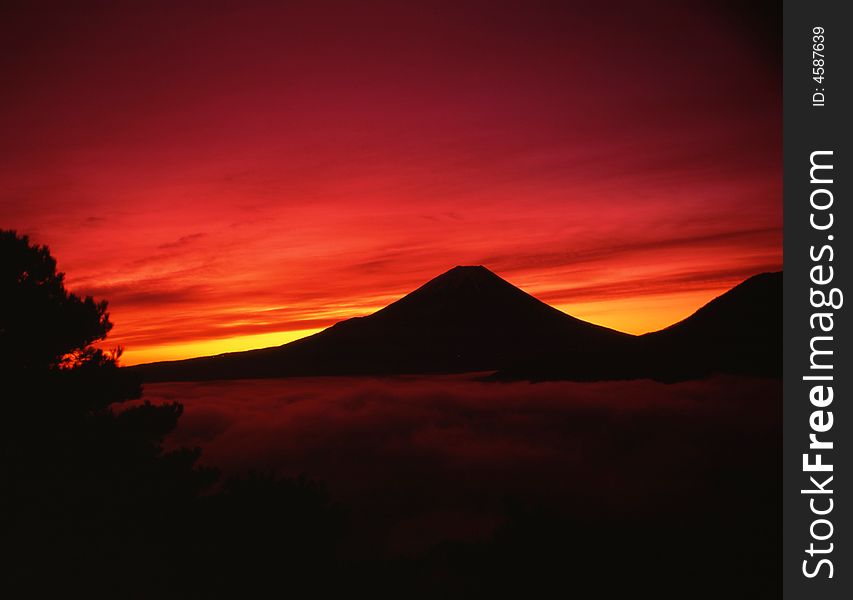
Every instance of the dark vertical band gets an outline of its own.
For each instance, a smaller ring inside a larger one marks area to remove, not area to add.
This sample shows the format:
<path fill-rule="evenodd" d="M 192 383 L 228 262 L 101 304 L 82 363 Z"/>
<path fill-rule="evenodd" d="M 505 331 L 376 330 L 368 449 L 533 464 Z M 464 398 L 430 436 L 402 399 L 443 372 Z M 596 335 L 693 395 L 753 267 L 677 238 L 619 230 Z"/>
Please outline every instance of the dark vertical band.
<path fill-rule="evenodd" d="M 853 57 L 853 26 L 849 1 L 785 0 L 783 25 L 784 175 L 784 475 L 783 491 L 784 539 L 783 558 L 785 599 L 811 600 L 853 598 L 853 485 L 853 363 L 851 315 L 853 304 L 851 240 L 853 233 L 853 136 L 851 132 Z"/>

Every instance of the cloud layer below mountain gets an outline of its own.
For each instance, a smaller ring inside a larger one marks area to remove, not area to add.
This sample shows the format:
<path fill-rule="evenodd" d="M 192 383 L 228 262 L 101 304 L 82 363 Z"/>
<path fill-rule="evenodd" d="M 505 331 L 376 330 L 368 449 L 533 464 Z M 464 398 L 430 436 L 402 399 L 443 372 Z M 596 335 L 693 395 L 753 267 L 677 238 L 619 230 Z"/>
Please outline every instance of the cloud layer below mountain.
<path fill-rule="evenodd" d="M 202 462 L 218 466 L 231 475 L 255 469 L 290 476 L 306 473 L 327 483 L 334 496 L 361 515 L 357 521 L 394 550 L 429 544 L 448 536 L 481 537 L 499 521 L 507 497 L 545 502 L 566 511 L 612 514 L 658 512 L 669 505 L 678 513 L 698 507 L 702 497 L 719 497 L 721 490 L 737 488 L 737 477 L 759 468 L 756 478 L 774 474 L 781 414 L 781 389 L 778 380 L 719 378 L 668 385 L 647 381 L 595 383 L 485 383 L 465 376 L 407 378 L 313 378 L 146 385 L 145 397 L 153 402 L 180 400 L 186 408 L 170 444 L 202 447 Z"/>

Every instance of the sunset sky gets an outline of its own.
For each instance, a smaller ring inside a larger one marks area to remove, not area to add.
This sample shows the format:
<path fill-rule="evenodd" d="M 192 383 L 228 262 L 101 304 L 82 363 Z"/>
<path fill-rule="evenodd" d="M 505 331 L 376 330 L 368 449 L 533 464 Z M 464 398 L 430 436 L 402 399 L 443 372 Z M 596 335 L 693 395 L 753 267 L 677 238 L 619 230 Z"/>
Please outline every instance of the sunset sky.
<path fill-rule="evenodd" d="M 759 14 L 736 13 L 737 3 L 704 1 L 661 3 L 615 2 L 475 2 L 281 2 L 82 2 L 4 10 L 0 22 L 0 227 L 16 229 L 52 249 L 72 291 L 109 300 L 115 327 L 107 345 L 123 344 L 126 364 L 276 345 L 383 306 L 457 264 L 483 264 L 512 283 L 574 316 L 635 334 L 668 326 L 753 273 L 781 269 L 781 80 L 774 36 Z"/>

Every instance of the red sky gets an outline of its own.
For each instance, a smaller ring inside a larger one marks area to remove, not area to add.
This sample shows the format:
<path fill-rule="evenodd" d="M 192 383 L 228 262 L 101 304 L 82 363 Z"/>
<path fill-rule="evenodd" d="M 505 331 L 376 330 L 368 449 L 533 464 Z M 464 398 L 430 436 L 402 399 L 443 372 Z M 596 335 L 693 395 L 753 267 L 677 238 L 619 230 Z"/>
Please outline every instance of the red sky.
<path fill-rule="evenodd" d="M 509 2 L 181 2 L 92 2 L 80 7 L 4 9 L 0 26 L 0 104 L 0 227 L 16 229 L 51 247 L 72 290 L 109 300 L 114 328 L 109 344 L 124 344 L 126 364 L 279 344 L 350 316 L 370 313 L 456 264 L 482 264 L 543 300 L 581 318 L 635 333 L 666 327 L 749 275 L 781 268 L 781 78 L 771 42 L 754 15 L 742 15 L 709 2 L 635 3 Z"/>

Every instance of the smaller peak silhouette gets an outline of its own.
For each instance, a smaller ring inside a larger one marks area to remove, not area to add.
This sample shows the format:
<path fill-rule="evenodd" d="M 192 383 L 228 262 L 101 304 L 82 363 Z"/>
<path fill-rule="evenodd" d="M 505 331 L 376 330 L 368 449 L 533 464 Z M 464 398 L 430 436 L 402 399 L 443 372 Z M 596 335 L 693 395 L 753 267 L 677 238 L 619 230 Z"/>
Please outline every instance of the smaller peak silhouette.
<path fill-rule="evenodd" d="M 783 273 L 781 271 L 757 274 L 747 279 L 709 302 L 687 318 L 660 331 L 648 334 L 647 337 L 663 337 L 671 335 L 701 334 L 711 339 L 721 339 L 726 337 L 737 338 L 745 334 L 764 339 L 780 335 L 781 329 L 781 321 Z"/>
<path fill-rule="evenodd" d="M 640 341 L 647 350 L 647 355 L 661 357 L 665 362 L 665 368 L 660 364 L 652 366 L 647 370 L 655 376 L 665 380 L 689 379 L 715 373 L 750 374 L 771 377 L 780 377 L 782 368 L 782 322 L 783 272 L 772 272 L 752 276 L 728 291 L 712 300 L 684 320 L 662 330 L 641 336 Z"/>

